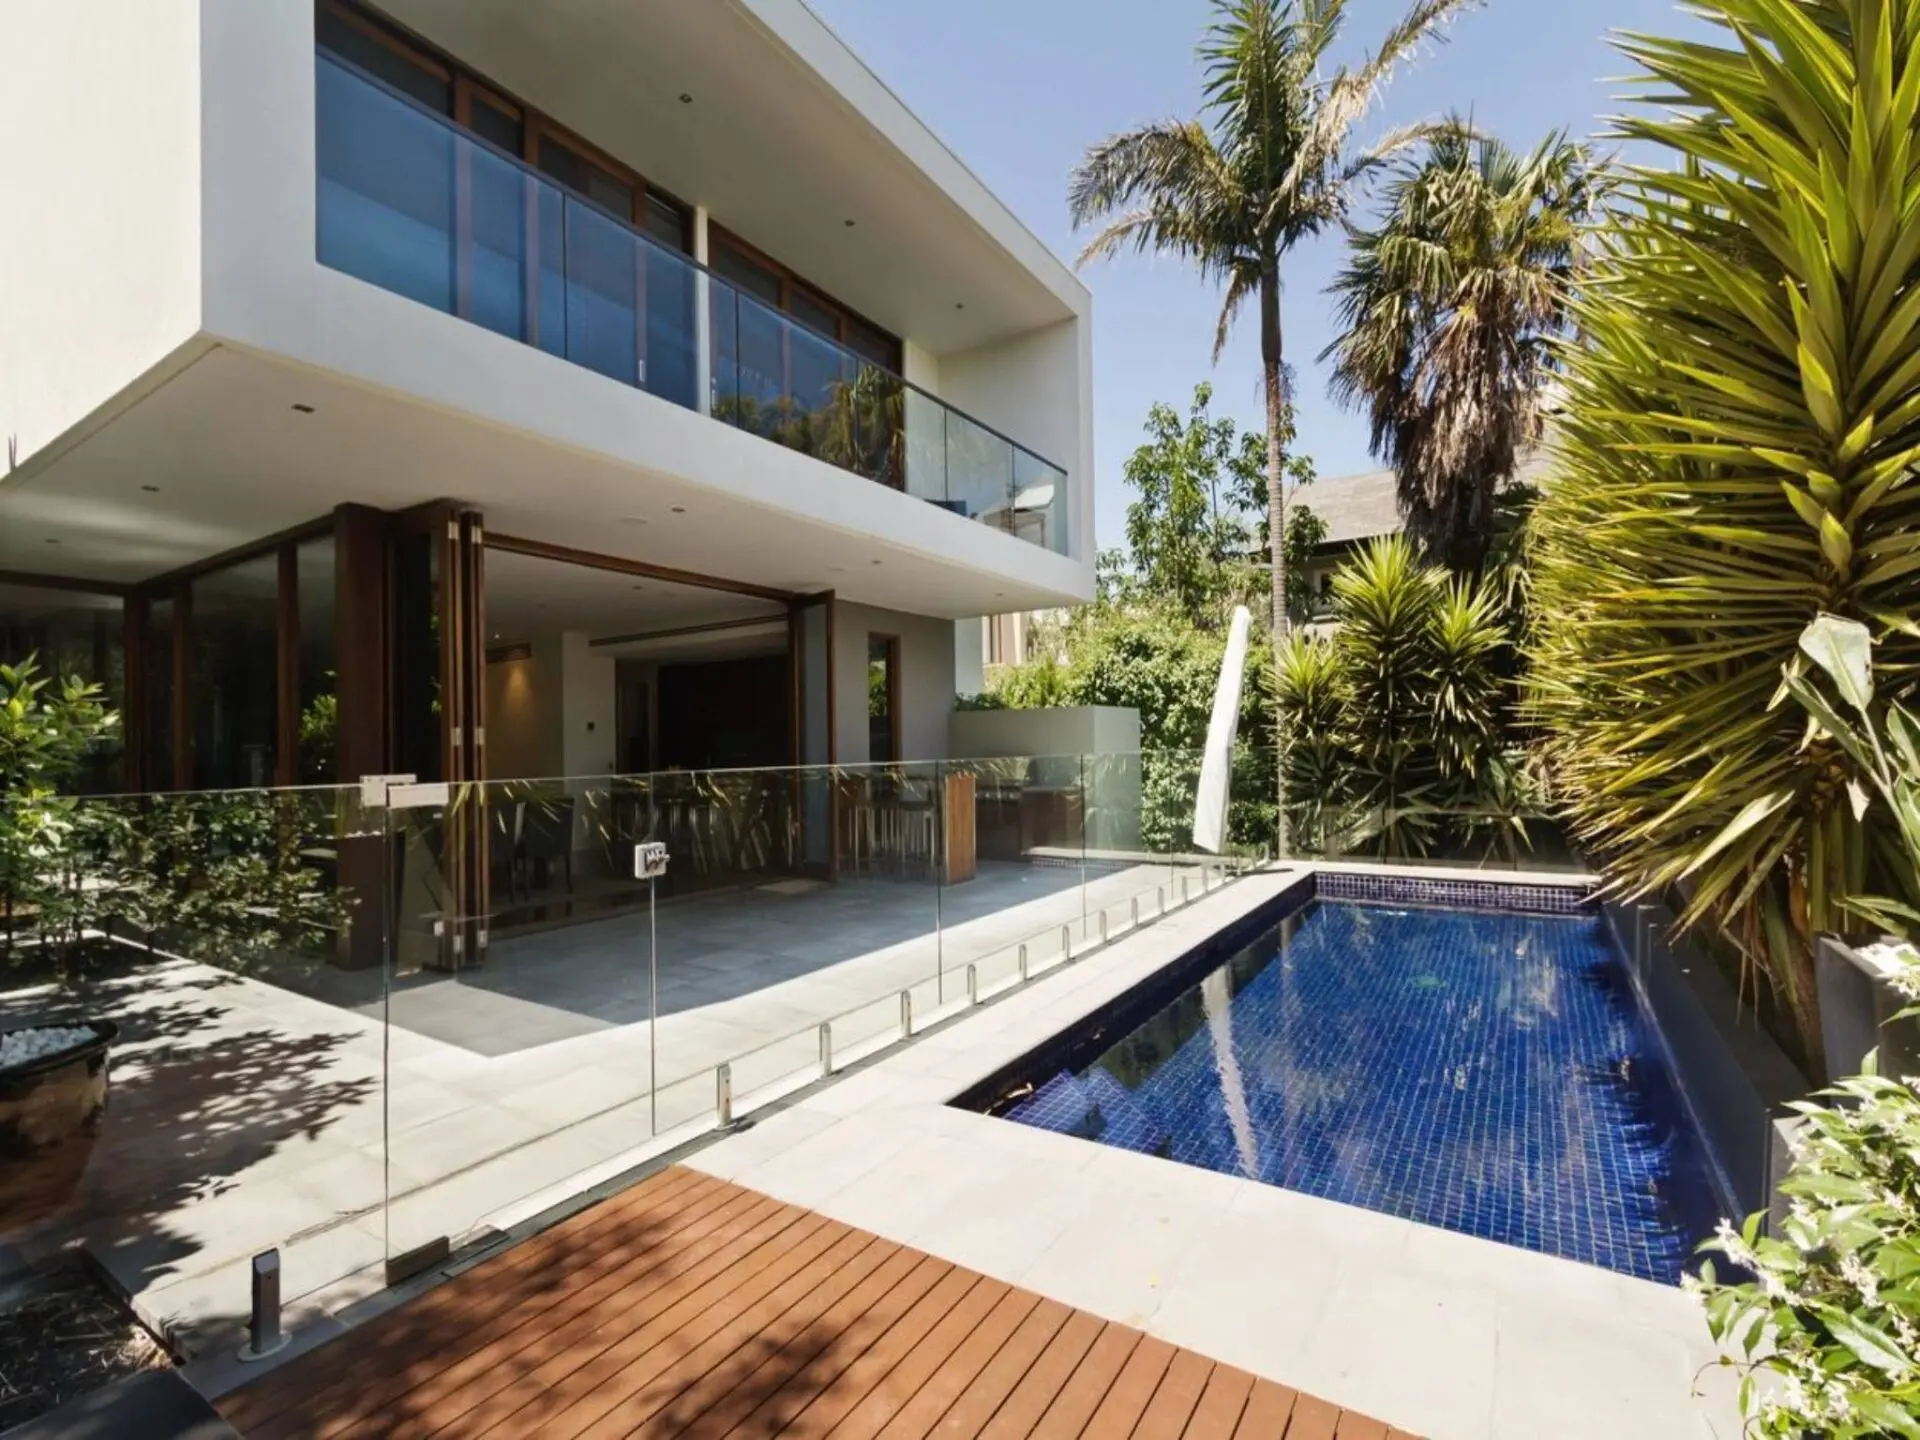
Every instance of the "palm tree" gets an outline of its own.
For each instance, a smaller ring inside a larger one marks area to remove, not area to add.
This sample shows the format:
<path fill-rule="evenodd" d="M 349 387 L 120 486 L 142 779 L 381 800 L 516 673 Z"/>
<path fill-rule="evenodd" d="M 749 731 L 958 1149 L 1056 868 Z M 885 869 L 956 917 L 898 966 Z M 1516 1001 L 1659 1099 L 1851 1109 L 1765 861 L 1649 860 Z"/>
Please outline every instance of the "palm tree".
<path fill-rule="evenodd" d="M 1594 215 L 1604 182 L 1588 150 L 1557 132 L 1526 157 L 1456 118 L 1395 174 L 1378 228 L 1354 230 L 1350 262 L 1332 286 L 1345 332 L 1320 357 L 1334 359 L 1335 398 L 1370 414 L 1372 452 L 1397 471 L 1400 508 L 1411 533 L 1432 557 L 1461 572 L 1481 569 L 1495 530 L 1495 498 L 1523 452 L 1539 441 L 1553 344 L 1566 330 L 1568 289 L 1581 229 Z"/>
<path fill-rule="evenodd" d="M 1267 497 L 1273 630 L 1277 640 L 1287 635 L 1285 449 L 1291 440 L 1280 299 L 1283 260 L 1296 244 L 1343 218 L 1357 184 L 1381 162 L 1427 133 L 1424 125 L 1393 130 L 1371 146 L 1355 151 L 1351 134 L 1395 69 L 1449 18 L 1475 0 L 1415 0 L 1405 15 L 1358 66 L 1326 70 L 1328 55 L 1341 34 L 1348 0 L 1214 0 L 1214 17 L 1197 51 L 1205 71 L 1203 114 L 1199 119 L 1156 121 L 1091 146 L 1069 181 L 1069 205 L 1075 227 L 1102 226 L 1079 258 L 1082 264 L 1131 249 L 1172 255 L 1193 263 L 1205 280 L 1226 285 L 1213 348 L 1217 362 L 1244 302 L 1253 297 L 1259 313 L 1267 437 Z M 1284 777 L 1280 797 L 1280 844 L 1287 847 Z"/>

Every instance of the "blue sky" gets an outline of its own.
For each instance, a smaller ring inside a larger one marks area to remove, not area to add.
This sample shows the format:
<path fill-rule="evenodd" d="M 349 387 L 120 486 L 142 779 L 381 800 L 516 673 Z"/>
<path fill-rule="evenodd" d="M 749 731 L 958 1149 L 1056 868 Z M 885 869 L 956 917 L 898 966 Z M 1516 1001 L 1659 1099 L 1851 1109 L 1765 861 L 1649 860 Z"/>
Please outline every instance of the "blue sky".
<path fill-rule="evenodd" d="M 1149 119 L 1197 112 L 1200 78 L 1193 51 L 1209 12 L 1202 0 L 809 0 L 816 10 L 950 147 L 1057 253 L 1071 261 L 1081 246 L 1068 224 L 1064 197 L 1068 173 L 1089 142 Z M 1516 147 L 1530 147 L 1556 127 L 1589 136 L 1614 112 L 1626 63 L 1606 42 L 1613 28 L 1673 34 L 1691 27 L 1671 0 L 1493 0 L 1452 25 L 1448 42 L 1396 76 L 1372 122 L 1377 127 L 1460 109 Z M 1217 369 L 1209 361 L 1218 297 L 1175 262 L 1129 257 L 1082 271 L 1095 296 L 1096 501 L 1100 544 L 1116 544 L 1123 532 L 1125 497 L 1120 475 L 1153 400 L 1184 406 L 1196 381 L 1212 379 L 1216 410 L 1251 426 L 1260 423 L 1257 325 L 1245 318 Z M 1371 468 L 1364 421 L 1331 404 L 1317 356 L 1333 334 L 1325 287 L 1339 268 L 1344 240 L 1336 233 L 1296 249 L 1286 272 L 1283 311 L 1289 359 L 1298 372 L 1301 445 L 1328 479 Z M 1399 15 L 1406 0 L 1351 0 L 1346 40 L 1358 53 Z"/>

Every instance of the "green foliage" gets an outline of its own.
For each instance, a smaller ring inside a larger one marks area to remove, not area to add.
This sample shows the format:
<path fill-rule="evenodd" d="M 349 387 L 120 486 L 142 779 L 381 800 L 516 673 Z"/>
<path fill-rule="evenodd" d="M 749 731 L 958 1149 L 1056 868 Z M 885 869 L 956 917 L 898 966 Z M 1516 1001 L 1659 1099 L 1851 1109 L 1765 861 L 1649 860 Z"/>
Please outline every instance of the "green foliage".
<path fill-rule="evenodd" d="M 1756 1278 L 1723 1285 L 1708 1262 L 1700 1286 L 1713 1336 L 1746 1372 L 1740 1395 L 1750 1425 L 1763 1437 L 1920 1435 L 1920 1170 L 1920 1100 L 1911 1081 L 1880 1078 L 1870 1060 L 1867 1074 L 1823 1093 L 1834 1104 L 1798 1103 L 1803 1122 L 1789 1175 L 1780 1188 L 1791 1206 L 1778 1235 L 1762 1235 L 1763 1215 L 1753 1215 L 1738 1234 L 1725 1225 L 1710 1246 Z M 1876 696 L 1870 631 L 1858 622 L 1823 614 L 1806 627 L 1777 701 L 1793 696 L 1809 718 L 1808 743 L 1837 742 L 1871 781 L 1875 794 L 1856 788 L 1852 803 L 1861 813 L 1877 799 L 1892 811 L 1910 877 L 1920 872 L 1920 725 L 1898 701 Z M 1855 901 L 1875 921 L 1911 931 L 1920 913 L 1896 901 Z M 1908 964 L 1892 981 L 1910 999 L 1920 998 L 1920 965 Z M 1837 706 L 1804 662 L 1823 675 L 1839 701 Z"/>
<path fill-rule="evenodd" d="M 1903 680 L 1920 670 L 1920 487 L 1920 228 L 1911 222 L 1920 200 L 1920 0 L 1704 0 L 1696 7 L 1725 44 L 1636 37 L 1622 42 L 1667 108 L 1621 122 L 1623 137 L 1663 152 L 1672 169 L 1638 172 L 1608 226 L 1572 306 L 1582 344 L 1568 352 L 1553 479 L 1535 512 L 1533 692 L 1578 834 L 1627 895 L 1685 889 L 1683 920 L 1735 950 L 1784 1001 L 1811 1069 L 1822 1069 L 1811 937 L 1842 924 L 1855 897 L 1898 890 L 1884 806 L 1856 820 L 1847 797 L 1853 767 L 1838 744 L 1804 744 L 1804 720 L 1768 703 L 1807 623 L 1821 610 L 1868 623 L 1880 642 L 1882 670 Z"/>
<path fill-rule="evenodd" d="M 1902 862 L 1889 867 L 1893 878 L 1904 886 L 1898 897 L 1848 896 L 1845 908 L 1882 929 L 1914 939 L 1920 932 L 1920 821 L 1920 719 L 1893 697 L 1877 697 L 1873 671 L 1871 631 L 1860 623 L 1823 613 L 1800 636 L 1800 653 L 1784 667 L 1782 689 L 1775 703 L 1791 694 L 1812 720 L 1805 744 L 1828 740 L 1840 746 L 1874 793 L 1855 781 L 1848 788 L 1855 817 L 1867 815 L 1877 795 L 1888 813 L 1902 852 Z M 1836 707 L 1806 672 L 1805 659 L 1827 676 L 1842 704 Z M 1841 707 L 1852 711 L 1857 720 L 1844 717 Z"/>
<path fill-rule="evenodd" d="M 1212 386 L 1198 384 L 1185 421 L 1164 402 L 1152 405 L 1145 427 L 1147 439 L 1128 459 L 1123 478 L 1137 498 L 1127 507 L 1127 548 L 1101 556 L 1102 594 L 1111 601 L 1166 603 L 1185 613 L 1196 626 L 1222 625 L 1236 605 L 1255 605 L 1269 584 L 1265 443 L 1257 433 L 1240 433 L 1232 419 L 1211 416 Z M 1326 525 L 1292 497 L 1316 478 L 1311 458 L 1295 454 L 1286 461 L 1288 496 L 1288 588 L 1291 616 L 1304 620 L 1311 600 L 1304 566 L 1326 533 Z M 1291 438 L 1293 410 L 1287 406 L 1285 424 Z"/>
<path fill-rule="evenodd" d="M 1743 1283 L 1722 1284 L 1709 1260 L 1698 1283 L 1712 1335 L 1744 1373 L 1740 1394 L 1751 1434 L 1785 1440 L 1816 1436 L 1845 1440 L 1890 1436 L 1920 1437 L 1920 1175 L 1911 1158 L 1920 1152 L 1920 1098 L 1909 1084 L 1868 1074 L 1821 1093 L 1831 1104 L 1800 1102 L 1791 1107 L 1803 1117 L 1790 1174 L 1779 1187 L 1790 1209 L 1776 1236 L 1762 1234 L 1763 1214 L 1753 1215 L 1738 1233 L 1724 1223 L 1709 1247 L 1757 1278 Z M 1902 980 L 1909 993 L 1920 994 L 1920 973 Z"/>
<path fill-rule="evenodd" d="M 1427 554 L 1460 571 L 1479 572 L 1494 544 L 1498 488 L 1512 476 L 1521 452 L 1541 439 L 1544 390 L 1553 370 L 1552 343 L 1567 332 L 1567 298 L 1581 229 L 1595 214 L 1606 188 L 1587 149 L 1555 133 L 1524 158 L 1456 117 L 1431 138 L 1422 154 L 1401 163 L 1386 191 L 1383 217 L 1375 228 L 1355 230 L 1348 266 L 1333 284 L 1344 332 L 1322 355 L 1334 359 L 1335 398 L 1369 412 L 1372 451 L 1397 471 L 1399 503 L 1409 531 Z"/>
<path fill-rule="evenodd" d="M 118 717 L 100 703 L 98 687 L 70 678 L 57 688 L 39 675 L 32 657 L 20 666 L 0 667 L 0 942 L 12 958 L 68 963 L 107 932 L 158 939 L 175 953 L 234 968 L 314 946 L 345 921 L 349 901 L 322 880 L 332 863 L 335 818 L 332 792 L 303 796 L 258 792 L 87 798 L 63 792 L 94 747 L 118 730 Z"/>
<path fill-rule="evenodd" d="M 1004 667 L 994 678 L 989 692 L 999 708 L 1020 709 L 1053 708 L 1077 703 L 1068 698 L 1069 690 L 1066 666 L 1049 653 L 1021 665 Z"/>
<path fill-rule="evenodd" d="M 1507 644 L 1498 596 L 1490 582 L 1451 578 L 1442 567 L 1423 565 L 1405 536 L 1376 539 L 1334 576 L 1336 627 L 1329 639 L 1295 634 L 1280 648 L 1273 678 L 1286 728 L 1291 830 L 1304 845 L 1334 851 L 1364 849 L 1391 856 L 1425 856 L 1444 846 L 1511 854 L 1527 840 L 1525 821 L 1540 803 L 1508 735 L 1511 686 L 1504 668 Z"/>

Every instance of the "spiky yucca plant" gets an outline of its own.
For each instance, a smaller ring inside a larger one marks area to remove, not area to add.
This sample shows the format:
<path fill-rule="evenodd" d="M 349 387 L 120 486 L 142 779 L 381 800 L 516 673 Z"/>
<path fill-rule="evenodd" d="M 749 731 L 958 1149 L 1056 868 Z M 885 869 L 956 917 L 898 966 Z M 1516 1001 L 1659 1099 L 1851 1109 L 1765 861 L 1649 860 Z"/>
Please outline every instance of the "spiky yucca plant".
<path fill-rule="evenodd" d="M 1330 640 L 1297 634 L 1276 653 L 1275 686 L 1288 729 L 1289 793 L 1295 797 L 1292 816 L 1304 842 L 1333 849 L 1362 848 L 1393 856 L 1423 855 L 1482 828 L 1482 811 L 1500 794 L 1511 765 L 1501 746 L 1512 686 L 1500 666 L 1506 642 L 1497 595 L 1490 583 L 1452 577 L 1439 565 L 1423 564 L 1405 535 L 1376 539 L 1336 573 L 1334 580 L 1336 631 Z"/>
<path fill-rule="evenodd" d="M 1850 897 L 1894 888 L 1884 816 L 1856 822 L 1846 799 L 1847 760 L 1791 707 L 1768 708 L 1803 627 L 1822 610 L 1871 624 L 1884 674 L 1910 685 L 1920 648 L 1913 617 L 1920 590 L 1920 273 L 1920 0 L 1695 0 L 1725 44 L 1628 36 L 1620 47 L 1642 67 L 1658 108 L 1620 123 L 1621 136 L 1663 149 L 1670 167 L 1636 170 L 1574 307 L 1581 342 L 1571 350 L 1555 471 L 1535 516 L 1535 695 L 1578 831 L 1626 892 L 1685 894 L 1684 923 L 1714 930 L 1777 988 L 1816 1074 L 1822 1063 L 1810 939 L 1846 924 Z"/>

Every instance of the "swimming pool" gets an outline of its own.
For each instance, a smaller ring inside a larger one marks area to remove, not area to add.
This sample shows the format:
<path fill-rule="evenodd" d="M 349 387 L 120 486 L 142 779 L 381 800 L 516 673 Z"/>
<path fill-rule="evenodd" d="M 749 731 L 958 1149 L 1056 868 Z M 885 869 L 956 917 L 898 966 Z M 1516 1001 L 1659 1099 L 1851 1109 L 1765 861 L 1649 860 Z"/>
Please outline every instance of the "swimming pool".
<path fill-rule="evenodd" d="M 1195 1165 L 1665 1283 L 1676 1283 L 1719 1210 L 1700 1149 L 1597 912 L 1572 905 L 1562 914 L 1496 912 L 1317 898 L 1207 974 L 1179 977 L 1176 993 L 1146 989 L 1064 1035 L 970 1101 L 1008 1120 Z"/>

